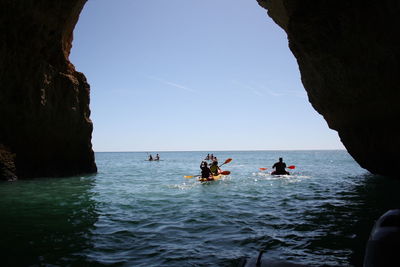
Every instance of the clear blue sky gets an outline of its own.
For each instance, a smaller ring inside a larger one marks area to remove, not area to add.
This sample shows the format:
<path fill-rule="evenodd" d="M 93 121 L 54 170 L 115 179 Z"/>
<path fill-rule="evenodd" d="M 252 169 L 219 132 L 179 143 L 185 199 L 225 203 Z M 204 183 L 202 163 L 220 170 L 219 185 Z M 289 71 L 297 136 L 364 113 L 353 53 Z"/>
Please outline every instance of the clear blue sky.
<path fill-rule="evenodd" d="M 325 149 L 344 149 L 336 132 L 329 129 L 326 122 L 311 106 L 301 83 L 297 64 L 288 47 L 286 35 L 267 15 L 255 0 L 203 0 L 199 1 L 177 0 L 89 0 L 84 9 L 74 32 L 73 47 L 70 58 L 77 70 L 85 73 L 91 88 L 91 117 L 94 123 L 93 143 L 95 151 L 152 151 L 175 150 L 204 150 L 208 151 L 225 150 Z"/>

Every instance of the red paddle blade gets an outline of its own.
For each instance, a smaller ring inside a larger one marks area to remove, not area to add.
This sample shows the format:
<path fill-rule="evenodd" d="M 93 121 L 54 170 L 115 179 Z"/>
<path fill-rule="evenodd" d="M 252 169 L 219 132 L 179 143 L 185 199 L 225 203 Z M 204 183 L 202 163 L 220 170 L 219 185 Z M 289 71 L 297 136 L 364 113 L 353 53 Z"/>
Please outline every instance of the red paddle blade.
<path fill-rule="evenodd" d="M 259 170 L 264 171 L 262 170 L 267 170 L 269 168 L 259 168 Z"/>
<path fill-rule="evenodd" d="M 232 161 L 232 158 L 229 158 L 223 163 L 226 164 Z"/>
<path fill-rule="evenodd" d="M 293 165 L 286 167 L 290 169 L 295 169 L 297 167 Z"/>
<path fill-rule="evenodd" d="M 228 171 L 223 171 L 219 174 L 226 175 L 228 175 L 232 172 Z"/>

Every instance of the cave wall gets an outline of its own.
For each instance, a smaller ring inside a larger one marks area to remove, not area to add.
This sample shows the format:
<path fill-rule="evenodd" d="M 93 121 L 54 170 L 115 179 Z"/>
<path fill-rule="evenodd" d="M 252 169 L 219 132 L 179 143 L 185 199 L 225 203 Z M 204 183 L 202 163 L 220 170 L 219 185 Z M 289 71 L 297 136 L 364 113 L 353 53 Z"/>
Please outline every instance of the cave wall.
<path fill-rule="evenodd" d="M 258 0 L 259 4 L 268 10 L 268 15 L 287 33 L 289 46 L 297 60 L 301 75 L 302 82 L 307 92 L 310 103 L 326 120 L 330 128 L 337 131 L 346 149 L 361 166 L 376 174 L 396 176 L 394 168 L 399 160 L 400 140 L 398 122 L 400 111 L 399 101 L 400 97 L 400 77 L 399 73 L 400 57 L 400 37 L 398 33 L 400 28 L 400 1 L 392 0 L 358 1 L 304 0 Z"/>
<path fill-rule="evenodd" d="M 398 66 L 400 61 L 399 48 L 400 38 L 397 32 L 400 25 L 400 2 L 393 0 L 358 1 L 306 0 L 257 0 L 260 5 L 268 10 L 269 16 L 286 31 L 290 48 L 298 62 L 303 84 L 313 107 L 325 118 L 330 128 L 336 130 L 348 151 L 360 165 L 373 173 L 391 175 L 399 159 L 398 152 L 400 145 L 397 123 L 400 107 L 397 103 L 400 95 Z M 86 0 L 26 0 L 22 1 L 0 0 L 0 179 L 11 179 L 47 176 L 65 176 L 96 171 L 91 141 L 92 128 L 89 105 L 89 86 L 84 75 L 76 71 L 68 58 L 72 43 L 73 30 Z"/>
<path fill-rule="evenodd" d="M 91 173 L 96 171 L 96 167 L 91 142 L 92 124 L 90 120 L 89 97 L 89 86 L 84 75 L 76 71 L 68 59 L 72 42 L 73 30 L 86 0 L 26 0 L 22 1 L 8 0 L 0 0 L 0 180 L 49 176 L 68 176 L 83 173 Z"/>

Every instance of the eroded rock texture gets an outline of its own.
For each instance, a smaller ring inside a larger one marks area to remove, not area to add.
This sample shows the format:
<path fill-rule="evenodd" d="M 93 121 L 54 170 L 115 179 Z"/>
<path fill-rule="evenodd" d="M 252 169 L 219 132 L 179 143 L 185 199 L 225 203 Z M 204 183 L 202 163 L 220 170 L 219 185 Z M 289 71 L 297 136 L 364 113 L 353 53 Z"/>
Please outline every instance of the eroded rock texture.
<path fill-rule="evenodd" d="M 304 87 L 307 91 L 309 100 L 315 109 L 325 118 L 330 128 L 337 130 L 342 141 L 349 152 L 360 165 L 373 173 L 387 175 L 394 175 L 394 167 L 398 165 L 400 145 L 399 125 L 400 106 L 398 102 L 400 98 L 400 34 L 400 1 L 392 0 L 358 1 L 306 0 L 258 0 L 259 4 L 267 9 L 270 17 L 286 31 L 290 48 L 298 62 Z"/>
<path fill-rule="evenodd" d="M 30 178 L 44 176 L 63 176 L 96 171 L 91 143 L 92 123 L 89 118 L 89 86 L 83 74 L 75 71 L 74 67 L 68 59 L 72 41 L 72 33 L 80 12 L 86 0 L 17 0 L 0 0 L 0 179 Z"/>

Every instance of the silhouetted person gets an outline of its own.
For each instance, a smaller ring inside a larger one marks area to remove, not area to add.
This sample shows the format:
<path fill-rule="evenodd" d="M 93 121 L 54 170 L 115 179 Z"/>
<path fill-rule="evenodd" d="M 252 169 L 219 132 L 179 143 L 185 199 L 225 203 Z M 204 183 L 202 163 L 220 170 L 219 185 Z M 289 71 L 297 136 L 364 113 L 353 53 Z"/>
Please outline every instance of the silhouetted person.
<path fill-rule="evenodd" d="M 160 160 L 159 154 L 156 154 L 155 159 L 156 161 Z"/>
<path fill-rule="evenodd" d="M 215 161 L 217 166 L 218 165 L 218 161 L 217 157 L 214 157 L 213 160 L 213 164 Z"/>
<path fill-rule="evenodd" d="M 279 162 L 277 162 L 271 167 L 276 169 L 270 174 L 275 175 L 289 175 L 290 173 L 286 171 L 286 164 L 284 163 L 282 158 L 279 158 Z"/>
<path fill-rule="evenodd" d="M 208 168 L 207 163 L 208 162 L 202 161 L 200 166 L 201 172 L 201 178 L 204 179 L 208 179 L 210 178 L 211 170 Z"/>
<path fill-rule="evenodd" d="M 153 158 L 151 154 L 149 155 L 149 159 L 147 160 L 152 161 L 153 161 Z"/>

